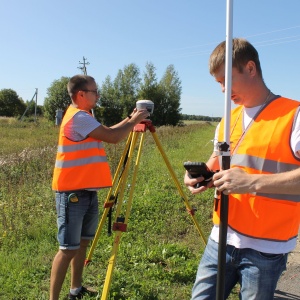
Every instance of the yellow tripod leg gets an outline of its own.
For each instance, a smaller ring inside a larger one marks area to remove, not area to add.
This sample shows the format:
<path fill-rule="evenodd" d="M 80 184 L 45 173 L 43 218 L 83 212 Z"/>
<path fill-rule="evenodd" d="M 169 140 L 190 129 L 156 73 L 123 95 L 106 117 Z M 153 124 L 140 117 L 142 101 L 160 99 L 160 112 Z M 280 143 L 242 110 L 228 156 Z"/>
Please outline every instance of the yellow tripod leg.
<path fill-rule="evenodd" d="M 124 149 L 120 160 L 117 167 L 113 180 L 112 187 L 110 188 L 104 204 L 104 211 L 103 213 L 94 237 L 93 241 L 89 250 L 89 252 L 85 261 L 85 265 L 86 265 L 91 262 L 91 260 L 93 253 L 95 249 L 103 227 L 106 221 L 107 216 L 110 209 L 115 203 L 116 195 L 118 194 L 119 188 L 121 186 L 119 186 L 121 179 L 117 182 L 119 182 L 116 189 L 115 194 L 113 196 L 113 191 L 118 179 L 123 164 L 125 160 L 126 154 L 132 141 L 132 136 L 133 132 L 131 132 L 128 138 Z"/>
<path fill-rule="evenodd" d="M 133 200 L 133 195 L 135 187 L 137 175 L 138 168 L 141 156 L 141 153 L 144 142 L 145 137 L 145 133 L 143 132 L 141 136 L 141 138 L 138 151 L 137 154 L 136 160 L 132 177 L 131 187 L 130 189 L 128 201 L 128 205 L 126 210 L 125 221 L 126 225 L 128 222 Z"/>
<path fill-rule="evenodd" d="M 196 219 L 194 213 L 194 209 L 191 208 L 189 204 L 188 200 L 183 190 L 169 161 L 164 151 L 155 131 L 151 131 L 152 135 L 159 150 L 171 175 L 176 186 L 179 192 L 185 203 L 188 212 L 191 216 L 196 227 L 205 245 L 207 244 L 207 241 L 201 229 L 199 224 Z"/>
<path fill-rule="evenodd" d="M 140 143 L 139 149 L 133 174 L 132 182 L 126 209 L 126 213 L 125 218 L 119 218 L 121 207 L 123 202 L 124 194 L 126 179 L 128 174 L 129 166 L 131 160 L 134 147 L 136 143 L 138 134 L 134 131 L 132 139 L 134 140 L 132 141 L 128 157 L 129 162 L 124 171 L 121 179 L 126 178 L 122 182 L 121 190 L 120 195 L 121 200 L 118 205 L 116 213 L 116 221 L 114 224 L 113 228 L 116 232 L 111 256 L 109 260 L 106 276 L 103 289 L 102 294 L 101 300 L 105 300 L 108 298 L 112 277 L 113 270 L 115 265 L 120 242 L 122 233 L 126 231 L 130 212 L 132 204 L 132 200 L 133 192 L 135 184 L 137 169 L 140 157 L 140 153 L 144 139 L 142 135 Z"/>
<path fill-rule="evenodd" d="M 117 231 L 115 235 L 115 237 L 113 245 L 112 254 L 109 260 L 107 271 L 102 294 L 101 299 L 102 300 L 106 300 L 108 297 L 110 287 L 112 278 L 112 273 L 115 265 L 116 259 L 117 254 L 121 237 L 121 235 L 122 231 Z"/>

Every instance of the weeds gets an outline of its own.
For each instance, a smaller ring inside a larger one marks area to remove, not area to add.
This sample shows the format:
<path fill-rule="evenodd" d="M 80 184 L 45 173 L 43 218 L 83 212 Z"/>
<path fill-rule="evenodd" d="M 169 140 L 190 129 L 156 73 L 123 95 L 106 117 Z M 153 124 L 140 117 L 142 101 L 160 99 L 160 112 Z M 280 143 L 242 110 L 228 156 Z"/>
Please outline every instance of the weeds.
<path fill-rule="evenodd" d="M 6 121 L 0 123 L 3 134 L 0 157 L 0 233 L 0 258 L 1 264 L 0 289 L 0 299 L 48 299 L 49 281 L 52 258 L 57 251 L 56 230 L 56 217 L 53 193 L 51 189 L 51 183 L 55 157 L 58 129 L 40 119 L 40 126 L 30 123 L 15 123 Z M 150 133 L 146 137 L 138 173 L 134 195 L 134 199 L 127 230 L 122 236 L 110 291 L 110 299 L 151 300 L 176 300 L 189 299 L 198 264 L 204 245 L 194 225 L 174 184 L 162 157 Z M 157 135 L 176 174 L 182 184 L 184 171 L 183 162 L 187 160 L 207 161 L 213 146 L 209 141 L 213 137 L 215 126 L 209 123 L 199 123 L 181 127 L 162 127 L 157 129 Z M 84 270 L 85 284 L 95 287 L 101 295 L 106 274 L 107 264 L 111 254 L 113 237 L 108 236 L 104 227 L 92 257 L 92 261 Z M 197 219 L 207 237 L 211 227 L 212 191 L 199 196 L 192 196 L 187 192 L 191 205 L 197 209 Z M 112 170 L 116 168 L 124 148 L 125 142 L 117 145 L 105 145 Z M 99 191 L 100 206 L 104 203 L 108 189 Z M 67 293 L 69 282 L 67 277 L 63 287 L 62 296 Z"/>

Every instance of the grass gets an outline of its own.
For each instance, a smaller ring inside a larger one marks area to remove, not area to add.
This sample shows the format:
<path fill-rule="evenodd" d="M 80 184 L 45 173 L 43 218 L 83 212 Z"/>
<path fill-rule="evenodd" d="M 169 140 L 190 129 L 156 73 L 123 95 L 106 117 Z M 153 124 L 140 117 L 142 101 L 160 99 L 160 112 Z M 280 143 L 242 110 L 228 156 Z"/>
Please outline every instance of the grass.
<path fill-rule="evenodd" d="M 33 123 L 0 121 L 0 127 L 3 134 L 1 140 L 0 169 L 0 249 L 1 272 L 0 281 L 0 298 L 17 300 L 26 299 L 49 299 L 49 280 L 52 260 L 58 248 L 56 237 L 56 217 L 54 197 L 51 187 L 51 179 L 55 157 L 58 128 L 42 120 L 37 124 Z M 204 244 L 182 200 L 151 134 L 146 132 L 127 230 L 122 235 L 109 293 L 109 299 L 152 300 L 176 300 L 189 299 L 199 260 L 204 249 Z M 183 161 L 206 161 L 212 150 L 211 140 L 214 134 L 215 124 L 202 122 L 182 127 L 159 127 L 156 133 L 167 157 L 188 198 L 190 205 L 197 209 L 196 219 L 207 238 L 212 225 L 211 219 L 213 191 L 209 191 L 201 195 L 192 196 L 183 185 Z M 109 258 L 111 257 L 114 234 L 109 237 L 105 224 L 92 257 L 92 262 L 84 269 L 84 283 L 98 289 L 101 296 Z M 117 145 L 105 144 L 112 170 L 115 170 L 123 151 L 125 142 Z M 108 190 L 99 191 L 100 208 L 105 200 Z M 128 192 L 126 188 L 124 204 L 121 209 L 121 214 L 125 214 L 128 209 L 126 199 Z M 61 295 L 68 293 L 69 274 L 65 281 Z M 100 216 L 104 212 L 101 207 Z"/>

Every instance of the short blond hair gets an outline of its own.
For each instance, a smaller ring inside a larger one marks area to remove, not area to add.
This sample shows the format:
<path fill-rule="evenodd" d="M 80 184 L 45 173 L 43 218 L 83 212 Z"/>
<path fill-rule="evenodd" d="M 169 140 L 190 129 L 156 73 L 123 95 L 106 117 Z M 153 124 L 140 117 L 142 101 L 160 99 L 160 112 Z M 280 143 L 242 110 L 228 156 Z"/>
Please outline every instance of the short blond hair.
<path fill-rule="evenodd" d="M 258 53 L 256 49 L 246 40 L 242 38 L 234 38 L 232 41 L 232 67 L 237 68 L 239 72 L 242 72 L 243 67 L 250 61 L 252 61 L 255 63 L 259 76 L 262 77 L 262 72 Z M 221 66 L 225 64 L 226 52 L 226 41 L 224 41 L 215 48 L 210 56 L 209 63 L 209 70 L 211 75 L 213 75 L 218 71 Z"/>

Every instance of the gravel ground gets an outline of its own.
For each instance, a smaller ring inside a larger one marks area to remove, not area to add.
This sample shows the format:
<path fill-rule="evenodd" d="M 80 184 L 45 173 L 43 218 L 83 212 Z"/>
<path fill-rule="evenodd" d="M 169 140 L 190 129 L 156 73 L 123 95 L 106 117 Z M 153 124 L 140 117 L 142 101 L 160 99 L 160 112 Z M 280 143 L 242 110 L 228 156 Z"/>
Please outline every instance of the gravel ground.
<path fill-rule="evenodd" d="M 287 269 L 282 275 L 277 285 L 277 288 L 275 294 L 274 299 L 279 300 L 279 299 L 300 300 L 300 232 L 298 238 L 297 245 L 295 249 L 289 254 L 288 260 Z"/>

